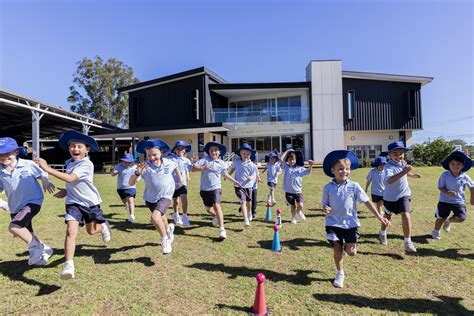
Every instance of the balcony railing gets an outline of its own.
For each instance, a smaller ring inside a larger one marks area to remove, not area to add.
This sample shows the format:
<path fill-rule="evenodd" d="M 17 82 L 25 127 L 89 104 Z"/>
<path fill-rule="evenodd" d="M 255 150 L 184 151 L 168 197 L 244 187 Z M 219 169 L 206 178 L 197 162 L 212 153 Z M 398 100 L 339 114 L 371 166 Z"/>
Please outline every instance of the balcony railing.
<path fill-rule="evenodd" d="M 212 123 L 221 123 L 244 124 L 267 123 L 309 123 L 309 110 L 303 110 L 300 108 L 291 108 L 289 109 L 280 109 L 276 112 L 271 113 L 265 110 L 261 111 L 250 111 L 242 109 L 212 109 Z"/>

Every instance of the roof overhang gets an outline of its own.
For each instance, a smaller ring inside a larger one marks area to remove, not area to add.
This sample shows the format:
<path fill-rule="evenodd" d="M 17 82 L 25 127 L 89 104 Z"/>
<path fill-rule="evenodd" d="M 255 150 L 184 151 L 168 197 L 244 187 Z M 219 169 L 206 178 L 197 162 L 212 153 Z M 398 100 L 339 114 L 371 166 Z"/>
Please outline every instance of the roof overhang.
<path fill-rule="evenodd" d="M 224 84 L 210 84 L 209 89 L 214 92 L 225 97 L 230 98 L 251 97 L 255 97 L 261 95 L 265 95 L 283 93 L 291 93 L 305 91 L 309 91 L 310 87 L 310 82 L 283 82 L 279 83 L 246 83 Z"/>
<path fill-rule="evenodd" d="M 369 80 L 392 81 L 399 82 L 418 83 L 424 85 L 430 83 L 433 79 L 433 77 L 417 76 L 406 75 L 392 74 L 374 73 L 366 72 L 346 71 L 342 71 L 342 78 L 362 79 Z"/>
<path fill-rule="evenodd" d="M 152 129 L 144 131 L 144 130 L 139 131 L 137 130 L 122 131 L 118 133 L 110 133 L 98 135 L 94 135 L 94 139 L 95 138 L 99 140 L 103 139 L 118 138 L 123 138 L 125 137 L 142 139 L 145 137 L 168 136 L 169 135 L 179 135 L 192 134 L 214 132 L 226 132 L 231 130 L 221 124 L 214 124 L 214 125 L 202 127 L 192 127 L 176 129 L 163 129 L 165 130 Z"/>

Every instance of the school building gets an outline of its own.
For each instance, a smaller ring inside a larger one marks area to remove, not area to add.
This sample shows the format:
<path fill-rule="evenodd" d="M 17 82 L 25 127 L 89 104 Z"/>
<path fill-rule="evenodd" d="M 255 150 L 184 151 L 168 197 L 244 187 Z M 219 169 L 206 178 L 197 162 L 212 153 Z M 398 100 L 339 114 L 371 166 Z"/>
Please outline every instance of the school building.
<path fill-rule="evenodd" d="M 328 152 L 337 149 L 352 149 L 360 159 L 373 159 L 393 141 L 402 140 L 407 145 L 411 145 L 413 132 L 422 129 L 421 87 L 432 81 L 431 77 L 348 71 L 342 70 L 342 60 L 316 60 L 309 62 L 305 70 L 306 80 L 297 82 L 230 83 L 209 69 L 202 67 L 143 82 L 122 88 L 120 92 L 129 95 L 129 129 L 104 136 L 109 137 L 132 137 L 140 139 L 162 139 L 171 145 L 180 138 L 192 144 L 192 152 L 201 152 L 206 142 L 216 140 L 223 143 L 232 151 L 244 143 L 249 143 L 258 151 L 260 159 L 271 150 L 284 151 L 288 148 L 302 150 L 306 159 L 313 159 L 320 164 Z"/>

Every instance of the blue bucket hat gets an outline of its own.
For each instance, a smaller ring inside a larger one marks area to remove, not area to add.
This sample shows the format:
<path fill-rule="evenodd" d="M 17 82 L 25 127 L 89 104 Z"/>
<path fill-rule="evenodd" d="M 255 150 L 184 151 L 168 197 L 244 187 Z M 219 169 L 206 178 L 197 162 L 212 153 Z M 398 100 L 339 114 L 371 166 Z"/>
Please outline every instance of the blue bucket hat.
<path fill-rule="evenodd" d="M 268 163 L 270 159 L 271 158 L 273 157 L 277 159 L 278 161 L 279 157 L 279 154 L 276 152 L 270 152 L 269 154 L 265 155 L 265 162 L 267 162 Z"/>
<path fill-rule="evenodd" d="M 218 142 L 212 141 L 207 143 L 206 144 L 204 148 L 204 152 L 209 155 L 209 150 L 211 146 L 215 146 L 219 148 L 220 152 L 220 156 L 224 156 L 225 155 L 227 151 L 226 147 L 222 144 Z"/>
<path fill-rule="evenodd" d="M 304 166 L 304 159 L 302 151 L 294 150 L 293 149 L 289 151 L 286 157 L 286 161 L 285 162 L 287 161 L 290 153 L 295 153 L 296 159 L 296 165 L 299 166 Z"/>
<path fill-rule="evenodd" d="M 337 161 L 341 159 L 349 159 L 349 160 L 351 164 L 350 169 L 354 170 L 358 168 L 358 161 L 357 157 L 352 151 L 342 150 L 335 150 L 337 151 L 333 151 L 326 155 L 323 162 L 323 170 L 325 174 L 329 177 L 333 178 L 335 176 L 334 175 L 331 171 L 333 164 Z"/>
<path fill-rule="evenodd" d="M 398 141 L 394 141 L 396 142 L 393 142 L 388 145 L 388 149 L 386 152 L 387 154 L 393 151 L 394 150 L 401 149 L 405 152 L 412 150 L 412 147 L 405 147 L 403 143 L 404 142 Z"/>
<path fill-rule="evenodd" d="M 131 154 L 129 153 L 127 153 L 123 155 L 120 159 L 122 161 L 130 163 L 135 161 L 135 160 Z"/>
<path fill-rule="evenodd" d="M 182 140 L 178 140 L 175 144 L 173 148 L 171 150 L 172 153 L 174 153 L 174 150 L 178 147 L 183 147 L 185 148 L 185 152 L 187 153 L 191 151 L 191 145 Z"/>
<path fill-rule="evenodd" d="M 21 155 L 21 151 L 23 147 L 18 146 L 17 142 L 14 139 L 7 137 L 3 138 L 0 138 L 0 154 L 5 154 L 15 150 L 19 150 Z"/>
<path fill-rule="evenodd" d="M 90 151 L 98 151 L 99 147 L 98 144 L 95 139 L 87 135 L 81 133 L 74 130 L 69 130 L 71 131 L 67 131 L 60 135 L 59 141 L 59 145 L 63 150 L 68 151 L 69 143 L 73 141 L 85 144 L 87 146 L 90 148 Z"/>
<path fill-rule="evenodd" d="M 171 151 L 167 143 L 163 141 L 158 139 L 153 139 L 155 140 L 141 140 L 137 145 L 137 149 L 136 147 L 137 152 L 141 153 L 145 153 L 146 148 L 152 148 L 156 147 L 161 149 L 163 154 L 164 154 Z"/>
<path fill-rule="evenodd" d="M 464 162 L 464 166 L 462 170 L 462 172 L 467 172 L 472 166 L 472 160 L 462 152 L 457 150 L 449 154 L 447 158 L 442 162 L 442 165 L 444 169 L 449 170 L 449 164 L 452 159 L 457 158 L 463 161 Z"/>
<path fill-rule="evenodd" d="M 378 167 L 382 164 L 386 164 L 387 162 L 387 158 L 384 156 L 379 156 L 381 157 L 377 157 L 371 165 L 373 167 Z"/>
<path fill-rule="evenodd" d="M 247 150 L 251 152 L 251 156 L 252 155 L 254 151 L 251 146 L 247 143 L 244 143 L 241 147 L 236 150 L 235 153 L 236 154 L 240 157 L 242 156 L 240 154 L 241 150 Z"/>

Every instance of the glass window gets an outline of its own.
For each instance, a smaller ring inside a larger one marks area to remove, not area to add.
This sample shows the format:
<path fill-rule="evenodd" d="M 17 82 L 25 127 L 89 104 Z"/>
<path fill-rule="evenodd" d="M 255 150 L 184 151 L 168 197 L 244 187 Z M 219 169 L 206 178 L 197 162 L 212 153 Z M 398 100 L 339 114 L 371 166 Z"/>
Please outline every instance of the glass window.
<path fill-rule="evenodd" d="M 416 116 L 416 110 L 418 106 L 419 102 L 419 94 L 417 90 L 410 89 L 408 95 L 408 107 L 409 117 L 413 118 L 414 117 Z"/>
<path fill-rule="evenodd" d="M 280 137 L 278 136 L 274 136 L 272 137 L 271 138 L 271 150 L 276 150 L 277 152 L 281 152 L 280 145 Z"/>
<path fill-rule="evenodd" d="M 287 97 L 283 98 L 278 98 L 277 101 L 278 121 L 288 121 L 290 120 L 289 113 L 289 98 Z"/>
<path fill-rule="evenodd" d="M 353 119 L 354 117 L 355 98 L 355 91 L 351 90 L 347 92 L 347 107 L 348 119 Z"/>
<path fill-rule="evenodd" d="M 203 152 L 204 148 L 204 133 L 198 133 L 198 150 L 199 152 Z"/>
<path fill-rule="evenodd" d="M 231 141 L 231 151 L 234 152 L 239 146 L 239 139 L 237 138 L 232 138 Z"/>
<path fill-rule="evenodd" d="M 288 136 L 289 135 L 285 136 L 281 136 L 282 138 L 282 151 L 285 151 L 292 148 L 292 136 Z"/>

